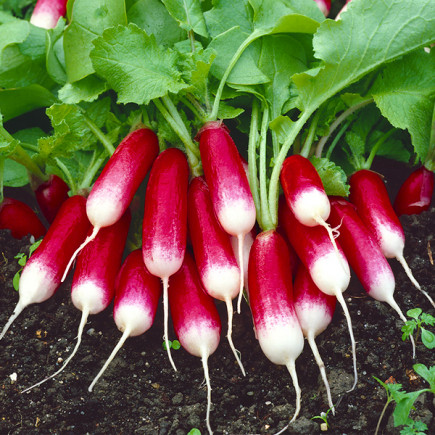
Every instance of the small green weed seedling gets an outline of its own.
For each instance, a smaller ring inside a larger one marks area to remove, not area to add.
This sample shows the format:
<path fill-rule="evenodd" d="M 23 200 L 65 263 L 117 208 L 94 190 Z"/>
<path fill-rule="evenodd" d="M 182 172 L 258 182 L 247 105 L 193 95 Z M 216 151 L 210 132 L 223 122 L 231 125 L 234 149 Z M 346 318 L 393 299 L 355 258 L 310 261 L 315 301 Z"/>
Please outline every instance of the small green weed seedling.
<path fill-rule="evenodd" d="M 168 340 L 169 346 L 171 348 L 175 350 L 177 350 L 181 348 L 181 345 L 179 341 L 177 340 L 172 340 L 174 341 Z M 163 349 L 166 350 L 166 344 L 164 341 L 162 344 Z"/>
<path fill-rule="evenodd" d="M 402 338 L 403 342 L 407 339 L 415 332 L 415 340 L 417 341 L 420 334 L 421 334 L 421 339 L 423 343 L 427 348 L 431 349 L 435 349 L 435 334 L 434 334 L 423 326 L 435 326 L 435 317 L 429 314 L 425 313 L 424 314 L 420 308 L 415 308 L 407 311 L 407 316 L 412 318 L 403 325 L 401 329 L 403 333 Z"/>
<path fill-rule="evenodd" d="M 378 433 L 382 419 L 389 404 L 392 402 L 396 403 L 393 413 L 394 423 L 394 427 L 405 426 L 400 433 L 403 435 L 415 434 L 422 435 L 427 428 L 424 423 L 412 420 L 409 416 L 411 410 L 417 398 L 423 393 L 428 392 L 435 394 L 435 366 L 428 367 L 423 364 L 416 364 L 412 367 L 418 375 L 428 382 L 430 388 L 426 388 L 412 392 L 407 392 L 402 390 L 402 385 L 395 383 L 385 383 L 374 377 L 384 388 L 387 394 L 387 401 L 382 411 L 376 428 L 375 435 Z"/>
<path fill-rule="evenodd" d="M 13 278 L 13 286 L 16 291 L 18 291 L 19 287 L 19 281 L 21 273 L 27 261 L 40 244 L 43 240 L 41 239 L 32 244 L 29 249 L 29 253 L 28 257 L 25 253 L 18 253 L 14 258 L 18 260 L 18 263 L 21 267 L 16 273 Z"/>
<path fill-rule="evenodd" d="M 188 433 L 187 435 L 201 435 L 201 431 L 200 430 L 196 428 L 192 428 Z"/>
<path fill-rule="evenodd" d="M 328 414 L 333 410 L 333 408 L 329 408 L 326 412 L 321 412 L 320 415 L 312 417 L 311 420 L 318 419 L 322 420 L 325 423 L 327 428 L 329 428 L 328 418 Z"/>

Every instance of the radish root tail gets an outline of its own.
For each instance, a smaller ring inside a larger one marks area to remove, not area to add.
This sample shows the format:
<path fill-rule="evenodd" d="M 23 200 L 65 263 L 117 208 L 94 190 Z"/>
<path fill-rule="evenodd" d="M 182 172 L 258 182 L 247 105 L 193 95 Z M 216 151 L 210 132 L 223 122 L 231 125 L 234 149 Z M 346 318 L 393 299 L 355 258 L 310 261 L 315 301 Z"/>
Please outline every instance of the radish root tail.
<path fill-rule="evenodd" d="M 213 434 L 210 423 L 211 398 L 211 390 L 212 392 L 209 374 L 208 363 L 208 358 L 209 354 L 205 348 L 202 353 L 203 353 L 202 357 L 201 357 L 204 373 L 206 383 L 207 387 L 207 400 L 206 423 L 209 433 L 211 435 Z"/>
<path fill-rule="evenodd" d="M 240 314 L 241 312 L 241 304 L 243 295 L 244 285 L 244 234 L 241 234 L 237 236 L 238 244 L 238 255 L 240 274 L 240 286 L 237 304 L 237 313 Z"/>
<path fill-rule="evenodd" d="M 335 415 L 335 408 L 333 403 L 329 384 L 324 363 L 320 355 L 315 339 L 314 334 L 309 333 L 307 339 L 309 344 L 311 348 L 316 362 L 319 368 L 326 390 L 328 401 L 329 407 L 332 411 L 332 414 Z"/>
<path fill-rule="evenodd" d="M 92 232 L 85 240 L 76 250 L 73 254 L 67 265 L 64 273 L 62 277 L 61 282 L 64 282 L 73 263 L 77 256 L 85 246 L 94 240 L 100 229 L 99 227 L 94 227 Z"/>
<path fill-rule="evenodd" d="M 12 314 L 3 328 L 2 332 L 0 334 L 0 340 L 1 340 L 9 329 L 12 324 L 21 313 L 27 305 L 22 305 L 19 300 Z"/>
<path fill-rule="evenodd" d="M 99 379 L 103 374 L 111 362 L 125 342 L 128 337 L 129 337 L 131 330 L 130 328 L 126 328 L 122 336 L 110 355 L 97 375 L 89 386 L 88 389 L 89 392 L 92 392 L 93 388 Z"/>
<path fill-rule="evenodd" d="M 341 291 L 337 291 L 336 294 L 337 299 L 342 307 L 348 326 L 349 333 L 351 341 L 352 349 L 353 366 L 354 372 L 354 382 L 352 388 L 346 392 L 350 392 L 354 390 L 356 386 L 358 381 L 358 377 L 356 361 L 356 344 L 353 332 L 351 318 L 345 301 Z"/>
<path fill-rule="evenodd" d="M 55 377 L 63 371 L 74 356 L 79 348 L 84 328 L 89 314 L 89 310 L 90 309 L 86 308 L 82 311 L 82 315 L 79 327 L 78 329 L 77 342 L 71 354 L 65 361 L 61 368 L 51 375 L 47 377 L 41 381 L 21 391 L 21 394 L 26 392 L 44 383 L 50 379 Z"/>
<path fill-rule="evenodd" d="M 413 274 L 403 255 L 399 255 L 401 256 L 396 257 L 399 262 L 402 266 L 405 272 L 412 283 L 420 292 L 424 294 L 434 308 L 435 308 L 435 303 L 433 299 L 431 297 L 426 291 L 422 289 L 420 285 L 413 275 Z"/>
<path fill-rule="evenodd" d="M 233 307 L 232 302 L 229 298 L 226 301 L 228 317 L 228 327 L 227 338 L 231 349 L 242 372 L 243 376 L 246 376 L 246 373 L 238 352 L 233 343 L 232 338 L 232 331 L 233 311 Z"/>
<path fill-rule="evenodd" d="M 392 298 L 386 301 L 398 314 L 401 320 L 406 324 L 407 320 L 399 306 L 393 297 Z M 412 345 L 413 355 L 413 359 L 415 359 L 416 355 L 416 345 L 414 339 L 412 335 L 410 335 L 410 340 Z"/>
<path fill-rule="evenodd" d="M 172 357 L 171 353 L 171 349 L 169 343 L 168 332 L 169 314 L 168 299 L 168 295 L 169 277 L 162 278 L 163 286 L 163 298 L 164 320 L 164 340 L 169 360 L 174 370 L 177 371 L 177 369 Z"/>
<path fill-rule="evenodd" d="M 296 395 L 296 403 L 294 415 L 290 421 L 290 424 L 294 422 L 299 414 L 301 407 L 301 389 L 299 385 L 298 380 L 294 358 L 293 360 L 292 358 L 286 366 L 290 374 L 295 389 Z"/>

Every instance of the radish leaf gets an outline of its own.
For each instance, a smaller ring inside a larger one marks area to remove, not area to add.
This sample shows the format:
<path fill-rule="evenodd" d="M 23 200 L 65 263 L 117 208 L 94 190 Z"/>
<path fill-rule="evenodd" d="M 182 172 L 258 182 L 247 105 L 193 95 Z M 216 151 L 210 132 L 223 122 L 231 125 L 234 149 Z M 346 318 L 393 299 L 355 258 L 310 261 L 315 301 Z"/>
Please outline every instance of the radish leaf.
<path fill-rule="evenodd" d="M 201 4 L 199 0 L 162 0 L 170 15 L 179 23 L 180 27 L 188 32 L 192 31 L 204 37 L 208 37 L 208 34 L 203 14 L 201 8 Z"/>
<path fill-rule="evenodd" d="M 98 74 L 106 79 L 109 84 L 118 94 L 118 102 L 123 103 L 133 102 L 139 104 L 148 104 L 150 100 L 164 96 L 170 92 L 176 94 L 188 86 L 181 78 L 181 73 L 176 69 L 177 54 L 172 50 L 159 47 L 153 35 L 149 36 L 142 30 L 134 24 L 126 26 L 119 26 L 107 29 L 102 36 L 94 40 L 94 48 L 91 53 L 92 62 Z"/>

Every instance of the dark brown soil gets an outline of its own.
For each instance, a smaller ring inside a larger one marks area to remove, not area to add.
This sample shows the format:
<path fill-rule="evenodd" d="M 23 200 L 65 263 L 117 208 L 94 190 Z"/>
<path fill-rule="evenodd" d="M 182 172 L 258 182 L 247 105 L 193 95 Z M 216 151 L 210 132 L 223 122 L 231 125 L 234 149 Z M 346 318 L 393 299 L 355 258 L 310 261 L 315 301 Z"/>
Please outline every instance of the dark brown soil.
<path fill-rule="evenodd" d="M 70 282 L 66 282 L 52 299 L 44 303 L 28 307 L 16 321 L 0 344 L 0 434 L 104 434 L 184 434 L 197 427 L 205 435 L 206 392 L 200 360 L 181 349 L 172 353 L 179 371 L 173 372 L 162 346 L 162 310 L 158 312 L 154 325 L 145 335 L 128 340 L 92 393 L 86 389 L 121 335 L 114 325 L 110 309 L 89 319 L 79 352 L 62 374 L 25 394 L 19 392 L 57 370 L 74 347 L 80 313 L 72 304 L 69 297 Z M 317 340 L 327 371 L 337 409 L 336 416 L 328 415 L 329 434 L 373 433 L 386 399 L 385 390 L 373 379 L 373 375 L 385 381 L 392 376 L 408 391 L 422 388 L 425 381 L 413 377 L 412 366 L 416 361 L 430 366 L 434 364 L 434 353 L 418 343 L 416 360 L 412 359 L 411 345 L 401 340 L 401 322 L 391 308 L 366 296 L 358 281 L 354 279 L 345 295 L 353 320 L 357 348 L 359 380 L 356 390 L 346 394 L 353 381 L 349 336 L 342 310 L 337 308 L 332 324 Z M 243 378 L 226 341 L 224 329 L 219 349 L 209 358 L 213 402 L 211 424 L 216 434 L 274 434 L 286 425 L 294 412 L 295 396 L 291 380 L 285 368 L 273 365 L 262 353 L 254 335 L 248 306 L 244 304 L 242 314 L 235 316 L 234 341 L 241 354 L 247 373 Z M 435 213 L 434 209 L 417 217 L 402 218 L 407 239 L 405 256 L 423 288 L 435 297 L 435 267 L 430 257 L 431 246 L 435 253 L 434 229 Z M 311 420 L 328 408 L 324 385 L 307 344 L 296 365 L 303 394 L 301 415 L 286 433 L 309 434 L 320 433 L 320 420 Z M 4 231 L 0 231 L 0 327 L 4 326 L 19 297 L 12 287 L 12 279 L 18 268 L 14 255 L 28 248 L 29 240 L 15 241 Z M 433 314 L 433 310 L 425 297 L 414 288 L 396 261 L 390 261 L 396 276 L 396 298 L 403 311 L 416 307 Z M 411 417 L 425 422 L 429 428 L 428 433 L 435 433 L 435 409 L 432 395 L 426 394 L 418 400 Z M 380 433 L 397 435 L 401 429 L 393 427 L 391 404 L 383 420 Z M 224 306 L 220 306 L 222 319 L 226 319 Z"/>

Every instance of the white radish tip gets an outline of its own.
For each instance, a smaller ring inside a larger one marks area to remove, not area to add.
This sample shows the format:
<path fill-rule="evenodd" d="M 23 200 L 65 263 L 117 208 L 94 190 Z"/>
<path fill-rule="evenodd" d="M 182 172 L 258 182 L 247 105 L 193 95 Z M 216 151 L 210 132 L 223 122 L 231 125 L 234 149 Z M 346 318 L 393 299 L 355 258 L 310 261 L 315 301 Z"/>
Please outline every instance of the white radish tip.
<path fill-rule="evenodd" d="M 162 277 L 163 287 L 163 297 L 164 319 L 164 340 L 169 360 L 174 370 L 174 371 L 178 371 L 172 357 L 169 343 L 168 334 L 169 313 L 168 302 L 168 295 L 169 277 Z"/>
<path fill-rule="evenodd" d="M 100 227 L 94 227 L 92 233 L 85 240 L 76 250 L 73 254 L 67 265 L 64 273 L 62 277 L 61 282 L 64 282 L 73 263 L 77 256 L 85 246 L 94 240 L 100 229 Z"/>
<path fill-rule="evenodd" d="M 26 306 L 21 305 L 19 300 L 16 306 L 13 313 L 12 314 L 3 328 L 2 332 L 0 334 L 0 340 L 4 337 L 7 332 L 12 324 Z"/>

